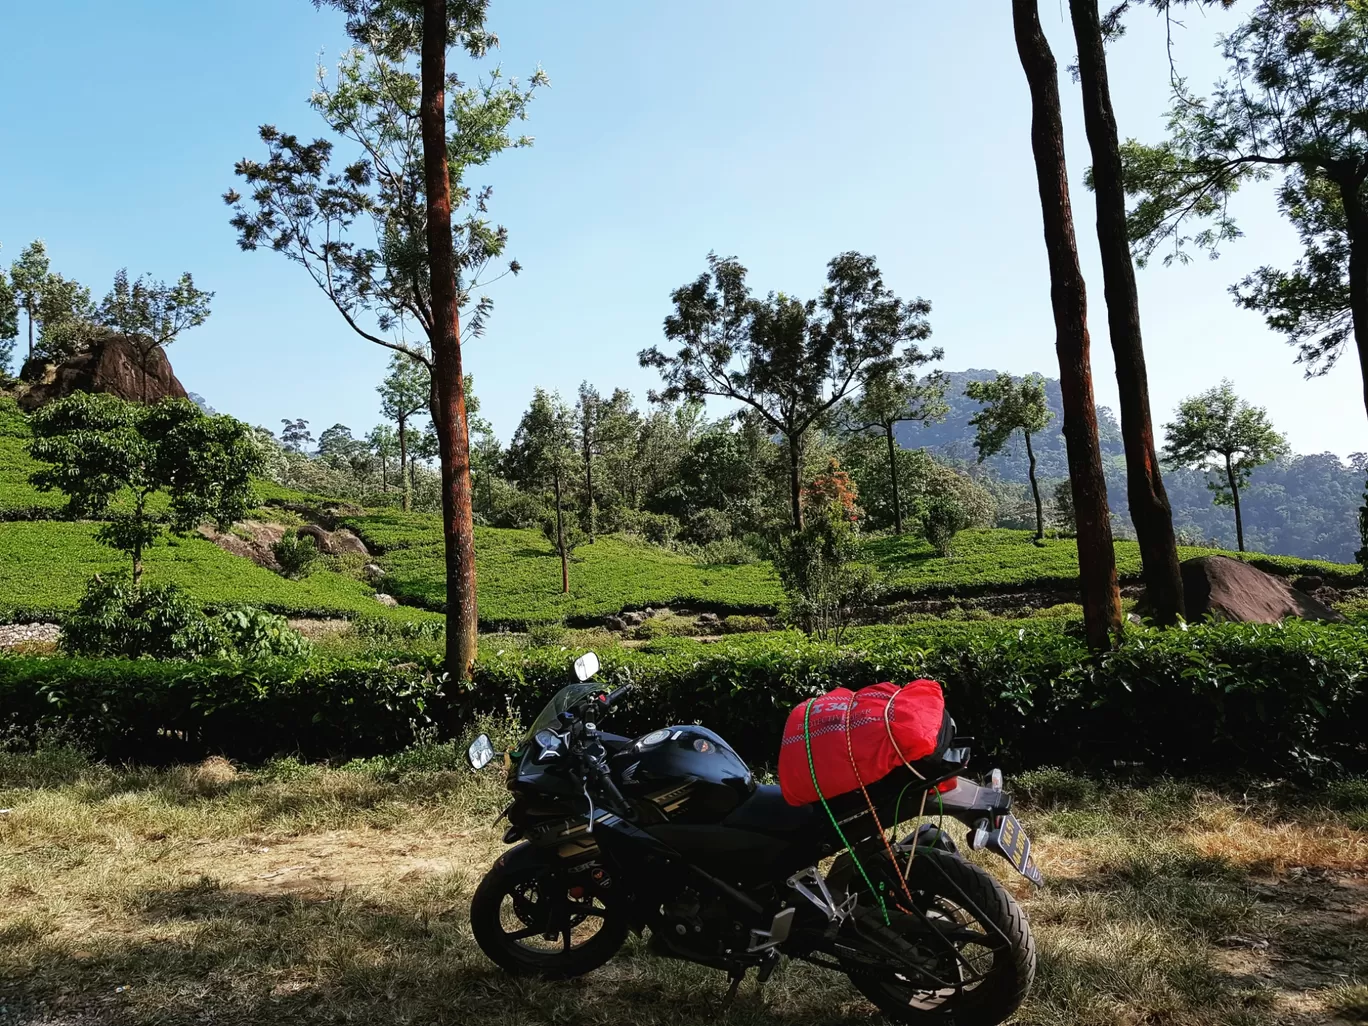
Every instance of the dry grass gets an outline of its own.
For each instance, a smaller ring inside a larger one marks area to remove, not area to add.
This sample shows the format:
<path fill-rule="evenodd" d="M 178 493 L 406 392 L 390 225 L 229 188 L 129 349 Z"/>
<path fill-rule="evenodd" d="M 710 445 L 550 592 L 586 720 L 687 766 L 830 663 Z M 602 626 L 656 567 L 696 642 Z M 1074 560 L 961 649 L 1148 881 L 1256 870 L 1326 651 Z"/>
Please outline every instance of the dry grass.
<path fill-rule="evenodd" d="M 716 972 L 650 958 L 636 941 L 614 963 L 585 980 L 557 986 L 511 981 L 486 962 L 472 942 L 464 915 L 471 891 L 501 845 L 491 823 L 504 799 L 490 777 L 471 779 L 447 748 L 430 749 L 333 770 L 286 761 L 247 771 L 219 761 L 162 770 L 108 768 L 61 749 L 34 756 L 0 755 L 0 853 L 0 1021 L 79 1026 L 90 1023 L 211 1023 L 434 1022 L 702 1024 L 714 1022 L 725 979 Z M 1048 770 L 1019 782 L 1050 886 L 1033 896 L 1017 881 L 1041 947 L 1039 982 L 1019 1021 L 1040 1024 L 1295 1024 L 1361 1020 L 1368 1011 L 1368 788 L 1352 785 L 1312 798 L 1275 793 L 1237 794 L 1175 783 L 1109 788 Z M 740 1024 L 851 1023 L 873 1021 L 874 1013 L 841 978 L 790 964 L 757 996 L 749 984 L 728 1022 Z"/>

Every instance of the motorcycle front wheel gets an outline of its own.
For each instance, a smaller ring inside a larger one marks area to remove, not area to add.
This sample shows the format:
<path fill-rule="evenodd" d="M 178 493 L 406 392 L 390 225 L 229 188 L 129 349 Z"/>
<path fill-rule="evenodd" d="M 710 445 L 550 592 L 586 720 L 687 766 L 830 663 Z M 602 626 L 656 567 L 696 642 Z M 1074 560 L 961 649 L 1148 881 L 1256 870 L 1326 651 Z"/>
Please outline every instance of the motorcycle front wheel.
<path fill-rule="evenodd" d="M 953 854 L 930 848 L 918 848 L 910 866 L 902 862 L 914 907 L 909 910 L 901 884 L 885 891 L 890 923 L 884 924 L 880 916 L 869 916 L 860 929 L 860 957 L 846 960 L 851 983 L 893 1023 L 953 1022 L 957 1026 L 996 1026 L 1016 1012 L 1030 988 L 1036 965 L 1035 943 L 1023 912 L 1011 895 L 987 872 Z M 890 950 L 919 968 L 900 973 L 896 961 L 886 957 Z"/>
<path fill-rule="evenodd" d="M 473 934 L 485 956 L 510 974 L 556 980 L 582 976 L 607 963 L 621 947 L 629 932 L 628 925 L 601 896 L 605 879 L 600 871 L 597 880 L 593 867 L 570 878 L 556 867 L 520 860 L 499 860 L 484 878 L 472 898 L 470 917 Z"/>

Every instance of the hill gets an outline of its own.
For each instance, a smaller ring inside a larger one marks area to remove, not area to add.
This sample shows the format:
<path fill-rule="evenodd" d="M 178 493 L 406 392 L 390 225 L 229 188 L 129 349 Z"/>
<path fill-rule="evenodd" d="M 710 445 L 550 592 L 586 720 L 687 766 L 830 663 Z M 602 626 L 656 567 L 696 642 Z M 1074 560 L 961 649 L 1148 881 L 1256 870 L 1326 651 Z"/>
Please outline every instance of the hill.
<path fill-rule="evenodd" d="M 1283 553 L 1297 557 L 1350 563 L 1361 545 L 1357 523 L 1368 466 L 1360 461 L 1347 465 L 1332 453 L 1296 455 L 1255 470 L 1249 487 L 1241 493 L 1247 546 L 1252 550 Z M 896 436 L 903 447 L 924 448 L 942 460 L 1020 487 L 1027 483 L 1027 458 L 1019 435 L 998 454 L 978 465 L 970 419 L 981 405 L 963 395 L 966 383 L 991 379 L 999 372 L 986 369 L 947 372 L 949 414 L 943 422 L 929 425 L 900 424 Z M 1185 470 L 1165 470 L 1164 479 L 1174 513 L 1175 528 L 1187 539 L 1220 548 L 1235 548 L 1234 518 L 1228 509 L 1214 505 L 1203 474 Z M 1124 454 L 1118 422 L 1111 409 L 1098 408 L 1100 438 L 1110 506 L 1121 536 L 1132 533 L 1126 495 Z M 1049 486 L 1067 478 L 1067 457 L 1062 433 L 1063 411 L 1058 379 L 1046 378 L 1047 403 L 1055 415 L 1048 429 L 1032 441 L 1039 464 L 1038 476 Z M 1156 411 L 1157 428 L 1168 414 Z"/>

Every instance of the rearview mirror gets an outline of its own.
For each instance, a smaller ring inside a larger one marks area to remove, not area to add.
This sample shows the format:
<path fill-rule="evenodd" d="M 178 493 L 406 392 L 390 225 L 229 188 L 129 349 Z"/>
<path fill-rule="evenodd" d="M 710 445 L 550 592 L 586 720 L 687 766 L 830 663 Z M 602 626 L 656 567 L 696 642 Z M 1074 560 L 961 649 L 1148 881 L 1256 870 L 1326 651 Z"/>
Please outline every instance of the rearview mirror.
<path fill-rule="evenodd" d="M 488 764 L 495 757 L 495 751 L 487 735 L 481 733 L 469 747 L 467 756 L 472 769 L 478 771 Z"/>
<path fill-rule="evenodd" d="M 577 679 L 582 682 L 589 680 L 598 672 L 600 665 L 598 657 L 592 652 L 587 652 L 575 660 L 574 669 Z"/>

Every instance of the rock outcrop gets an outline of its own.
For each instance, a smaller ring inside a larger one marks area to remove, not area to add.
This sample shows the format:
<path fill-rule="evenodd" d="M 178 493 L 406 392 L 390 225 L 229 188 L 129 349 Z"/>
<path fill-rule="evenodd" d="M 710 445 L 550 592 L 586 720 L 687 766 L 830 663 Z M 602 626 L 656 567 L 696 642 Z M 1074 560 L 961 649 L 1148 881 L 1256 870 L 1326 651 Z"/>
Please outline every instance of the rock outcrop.
<path fill-rule="evenodd" d="M 127 400 L 156 402 L 166 398 L 187 398 L 187 392 L 175 375 L 165 352 L 159 348 L 152 351 L 148 359 L 145 380 L 137 349 L 120 335 L 107 333 L 95 336 L 84 351 L 59 363 L 30 360 L 25 363 L 20 374 L 21 383 L 17 398 L 21 407 L 29 412 L 49 402 L 80 391 L 111 394 Z"/>
<path fill-rule="evenodd" d="M 1332 608 L 1293 587 L 1288 582 L 1238 560 L 1222 556 L 1206 556 L 1183 561 L 1181 568 L 1188 621 L 1197 621 L 1208 615 L 1221 620 L 1260 623 L 1277 623 L 1288 617 L 1327 621 L 1343 621 L 1344 617 Z"/>

